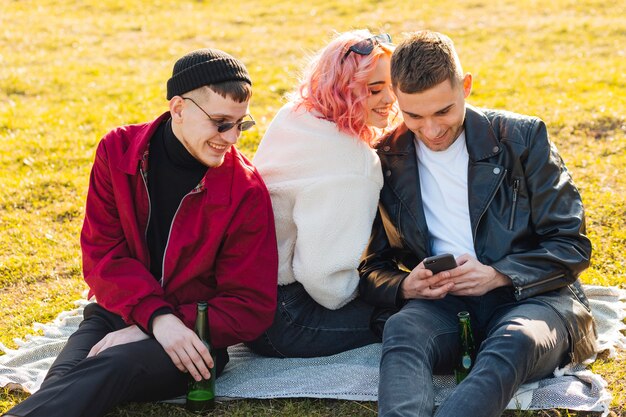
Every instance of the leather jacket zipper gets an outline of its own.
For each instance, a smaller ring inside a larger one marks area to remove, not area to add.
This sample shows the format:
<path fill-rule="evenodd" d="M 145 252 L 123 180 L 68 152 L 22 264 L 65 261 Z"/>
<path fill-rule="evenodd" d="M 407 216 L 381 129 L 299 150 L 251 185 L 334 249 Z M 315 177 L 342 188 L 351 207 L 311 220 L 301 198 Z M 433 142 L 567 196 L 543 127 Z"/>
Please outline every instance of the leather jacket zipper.
<path fill-rule="evenodd" d="M 591 312 L 591 309 L 588 303 L 583 302 L 583 301 L 577 292 L 572 286 L 573 285 L 568 285 L 568 288 L 577 301 L 588 311 Z"/>
<path fill-rule="evenodd" d="M 560 274 L 542 281 L 536 282 L 526 285 L 520 286 L 516 286 L 515 289 L 515 294 L 517 298 L 521 297 L 522 292 L 529 289 L 560 279 L 564 277 L 564 274 Z"/>
<path fill-rule="evenodd" d="M 509 225 L 509 230 L 513 230 L 516 209 L 518 197 L 520 181 L 519 179 L 515 179 L 513 183 L 513 195 L 511 213 Z"/>
<path fill-rule="evenodd" d="M 490 195 L 489 200 L 485 206 L 485 208 L 480 215 L 476 223 L 474 230 L 472 230 L 473 242 L 475 246 L 476 243 L 477 229 L 480 222 L 489 205 L 490 205 L 494 198 L 496 193 L 495 192 Z M 497 185 L 496 190 L 499 188 L 502 183 L 502 182 L 506 176 L 507 171 L 505 170 Z"/>

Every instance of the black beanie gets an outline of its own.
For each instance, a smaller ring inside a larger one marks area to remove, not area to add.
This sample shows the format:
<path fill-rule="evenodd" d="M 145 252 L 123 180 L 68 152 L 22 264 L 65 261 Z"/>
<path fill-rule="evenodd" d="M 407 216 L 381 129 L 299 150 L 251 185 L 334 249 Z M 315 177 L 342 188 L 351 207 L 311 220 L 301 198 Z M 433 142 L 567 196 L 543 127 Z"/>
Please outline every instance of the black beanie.
<path fill-rule="evenodd" d="M 167 101 L 176 95 L 180 95 L 206 85 L 215 84 L 230 81 L 242 81 L 252 84 L 248 73 L 243 63 L 230 55 L 220 50 L 207 48 L 193 51 L 180 58 L 174 65 L 172 77 L 167 81 Z"/>

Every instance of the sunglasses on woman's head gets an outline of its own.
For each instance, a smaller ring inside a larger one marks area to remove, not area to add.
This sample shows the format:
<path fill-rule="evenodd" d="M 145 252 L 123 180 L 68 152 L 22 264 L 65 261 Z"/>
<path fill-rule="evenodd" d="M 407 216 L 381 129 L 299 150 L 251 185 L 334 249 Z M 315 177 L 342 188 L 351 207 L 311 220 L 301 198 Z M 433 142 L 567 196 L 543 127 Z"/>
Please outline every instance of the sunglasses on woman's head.
<path fill-rule="evenodd" d="M 356 43 L 349 47 L 345 54 L 343 58 L 345 60 L 350 53 L 351 52 L 361 55 L 367 55 L 371 54 L 375 46 L 382 43 L 387 44 L 391 44 L 391 35 L 384 33 L 368 38 L 362 40 Z"/>

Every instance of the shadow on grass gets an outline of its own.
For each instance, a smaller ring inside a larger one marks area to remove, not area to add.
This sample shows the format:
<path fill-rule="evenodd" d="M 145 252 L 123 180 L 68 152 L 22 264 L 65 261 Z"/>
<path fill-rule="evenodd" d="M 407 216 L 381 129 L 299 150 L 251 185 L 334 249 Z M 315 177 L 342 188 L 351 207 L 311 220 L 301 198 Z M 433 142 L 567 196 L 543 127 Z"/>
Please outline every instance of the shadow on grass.
<path fill-rule="evenodd" d="M 375 402 L 364 402 L 321 399 L 295 399 L 237 400 L 219 402 L 213 412 L 206 415 L 213 417 L 292 417 L 296 416 L 319 417 L 375 417 L 377 413 L 377 407 Z M 161 403 L 132 403 L 118 407 L 104 416 L 107 417 L 189 417 L 198 415 L 187 412 L 182 405 Z M 501 417 L 599 417 L 602 413 L 570 410 L 554 409 L 533 411 L 517 410 L 506 410 Z M 20 390 L 11 390 L 3 387 L 0 391 L 0 404 L 14 404 L 26 399 L 29 395 Z M 618 413 L 610 412 L 609 417 L 618 417 Z"/>
<path fill-rule="evenodd" d="M 220 402 L 212 413 L 207 415 L 214 417 L 241 417 L 245 416 L 266 417 L 291 417 L 295 416 L 324 417 L 336 416 L 347 417 L 375 417 L 377 413 L 376 402 L 363 402 L 320 399 L 274 399 L 272 400 L 240 400 Z M 108 417 L 186 417 L 195 415 L 185 411 L 182 406 L 167 404 L 129 404 L 106 415 Z M 522 410 L 506 410 L 501 417 L 599 417 L 602 413 L 559 409 L 526 411 Z M 611 413 L 610 416 L 617 417 L 616 413 Z"/>

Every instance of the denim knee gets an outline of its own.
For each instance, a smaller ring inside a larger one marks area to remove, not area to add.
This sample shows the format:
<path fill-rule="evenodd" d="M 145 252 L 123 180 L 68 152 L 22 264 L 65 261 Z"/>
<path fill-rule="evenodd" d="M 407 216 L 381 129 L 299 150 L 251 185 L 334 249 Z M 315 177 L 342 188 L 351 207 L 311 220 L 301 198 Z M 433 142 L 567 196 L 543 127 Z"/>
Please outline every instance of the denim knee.
<path fill-rule="evenodd" d="M 456 319 L 456 314 L 450 314 L 454 317 L 451 321 L 447 316 L 439 316 L 440 312 L 430 309 L 429 306 L 425 306 L 418 304 L 414 304 L 406 307 L 389 317 L 384 327 L 383 334 L 383 341 L 391 337 L 399 337 L 411 340 L 416 343 L 423 343 L 433 339 L 440 335 L 452 332 L 456 332 L 458 325 Z"/>
<path fill-rule="evenodd" d="M 508 366 L 511 378 L 518 379 L 520 383 L 532 379 L 545 376 L 553 371 L 561 362 L 566 355 L 569 344 L 567 332 L 562 325 L 553 327 L 547 322 L 522 318 L 516 318 L 493 332 L 485 341 L 481 349 L 480 356 L 490 355 L 500 358 L 500 371 L 504 372 Z"/>
<path fill-rule="evenodd" d="M 392 351 L 396 354 L 402 353 L 409 354 L 416 362 L 427 363 L 432 367 L 438 362 L 437 358 L 447 356 L 448 346 L 438 346 L 440 337 L 449 338 L 449 333 L 454 333 L 453 339 L 456 340 L 456 327 L 440 326 L 437 320 L 426 320 L 416 316 L 414 311 L 401 311 L 388 319 L 383 332 L 383 355 Z"/>
<path fill-rule="evenodd" d="M 400 341 L 400 340 L 417 342 L 422 335 L 421 327 L 416 325 L 410 315 L 401 311 L 392 315 L 391 315 L 385 324 L 383 331 L 383 335 L 382 339 L 384 344 L 388 343 L 393 340 Z"/>
<path fill-rule="evenodd" d="M 518 318 L 509 322 L 508 324 L 495 331 L 490 337 L 496 337 L 500 336 L 504 338 L 506 349 L 502 352 L 517 358 L 528 356 L 532 360 L 553 349 L 562 342 L 563 336 L 550 327 L 548 323 L 530 320 L 522 318 Z"/>

